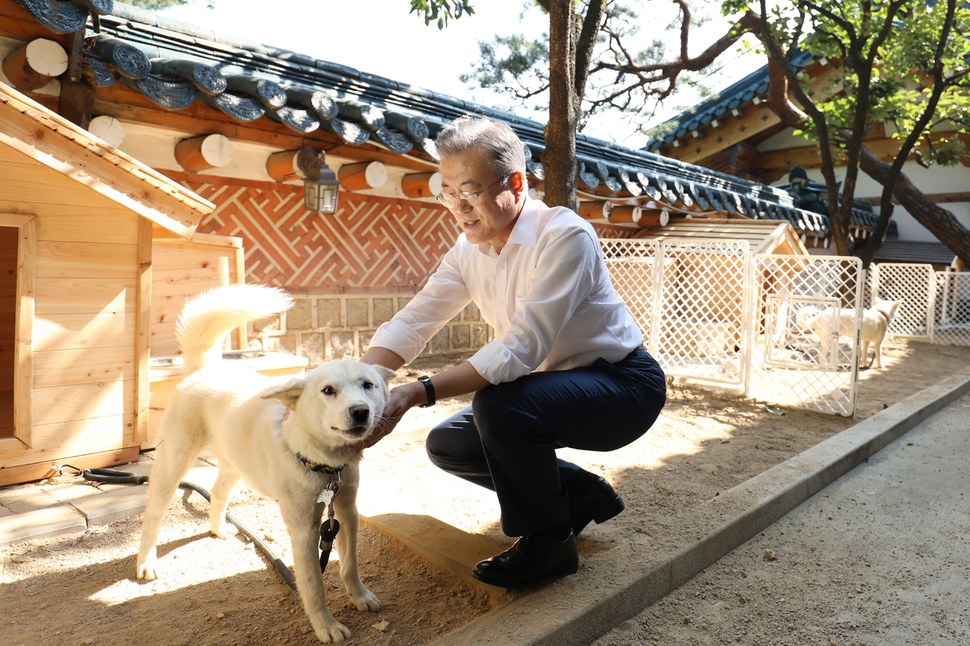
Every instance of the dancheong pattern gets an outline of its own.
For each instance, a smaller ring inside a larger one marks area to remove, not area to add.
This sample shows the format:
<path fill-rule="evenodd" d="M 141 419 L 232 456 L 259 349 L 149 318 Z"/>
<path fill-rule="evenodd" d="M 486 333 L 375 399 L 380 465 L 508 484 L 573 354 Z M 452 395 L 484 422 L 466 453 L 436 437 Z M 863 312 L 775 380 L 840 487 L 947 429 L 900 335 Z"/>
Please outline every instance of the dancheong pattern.
<path fill-rule="evenodd" d="M 335 291 L 341 288 L 372 290 L 407 288 L 414 289 L 421 285 L 456 238 L 458 231 L 451 217 L 442 208 L 411 201 L 345 193 L 340 194 L 338 213 L 331 215 L 309 212 L 303 208 L 302 188 L 285 186 L 268 188 L 238 185 L 218 185 L 189 182 L 190 188 L 217 205 L 217 209 L 200 223 L 198 231 L 243 238 L 247 281 L 304 288 L 314 291 Z"/>

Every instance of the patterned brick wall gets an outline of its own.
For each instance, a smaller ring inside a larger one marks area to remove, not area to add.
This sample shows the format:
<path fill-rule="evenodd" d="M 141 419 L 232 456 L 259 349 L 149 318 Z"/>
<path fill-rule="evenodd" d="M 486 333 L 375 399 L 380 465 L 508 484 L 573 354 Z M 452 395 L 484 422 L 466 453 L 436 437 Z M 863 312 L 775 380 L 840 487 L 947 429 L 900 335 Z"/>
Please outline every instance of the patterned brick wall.
<path fill-rule="evenodd" d="M 309 358 L 311 367 L 327 359 L 358 355 L 365 349 L 377 327 L 392 316 L 416 293 L 457 236 L 457 228 L 446 210 L 436 205 L 414 201 L 341 193 L 337 214 L 327 215 L 308 212 L 303 207 L 302 187 L 256 182 L 204 183 L 197 176 L 177 178 L 190 188 L 218 206 L 200 225 L 198 231 L 243 238 L 247 282 L 278 285 L 292 292 L 297 302 L 285 318 L 285 330 L 263 330 L 264 350 L 281 350 Z M 464 310 L 429 343 L 425 355 L 474 351 L 489 340 L 492 333 L 473 304 Z"/>
<path fill-rule="evenodd" d="M 308 212 L 303 207 L 302 187 L 269 183 L 211 184 L 187 181 L 189 187 L 217 205 L 217 209 L 200 224 L 199 231 L 241 237 L 244 241 L 247 275 L 249 281 L 283 286 L 295 292 L 328 293 L 391 291 L 416 292 L 459 233 L 451 216 L 441 206 L 416 201 L 341 193 L 338 212 L 331 215 Z"/>

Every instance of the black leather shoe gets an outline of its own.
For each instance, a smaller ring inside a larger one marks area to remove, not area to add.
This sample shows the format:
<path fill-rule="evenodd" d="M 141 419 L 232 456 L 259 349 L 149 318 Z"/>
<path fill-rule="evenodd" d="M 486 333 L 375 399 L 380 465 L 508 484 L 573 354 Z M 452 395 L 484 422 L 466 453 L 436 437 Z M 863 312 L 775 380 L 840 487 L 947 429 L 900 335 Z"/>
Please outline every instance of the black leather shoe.
<path fill-rule="evenodd" d="M 578 554 L 575 538 L 571 535 L 563 542 L 548 533 L 542 532 L 519 538 L 512 547 L 500 554 L 478 563 L 472 573 L 476 579 L 488 584 L 503 587 L 513 587 L 529 585 L 549 576 L 563 576 L 575 573 L 578 569 Z"/>
<path fill-rule="evenodd" d="M 584 492 L 570 499 L 570 523 L 574 536 L 578 536 L 583 529 L 592 521 L 602 523 L 616 516 L 625 509 L 625 505 L 617 493 L 604 478 L 598 477 Z"/>

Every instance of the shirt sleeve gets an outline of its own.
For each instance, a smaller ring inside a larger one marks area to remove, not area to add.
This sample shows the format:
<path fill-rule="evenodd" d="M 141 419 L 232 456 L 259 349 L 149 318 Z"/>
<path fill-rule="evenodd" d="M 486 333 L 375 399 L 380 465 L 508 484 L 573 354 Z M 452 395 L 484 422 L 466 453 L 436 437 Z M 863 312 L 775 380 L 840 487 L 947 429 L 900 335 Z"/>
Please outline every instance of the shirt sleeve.
<path fill-rule="evenodd" d="M 598 258 L 598 245 L 584 229 L 568 229 L 549 242 L 538 254 L 534 267 L 521 268 L 517 271 L 529 271 L 528 287 L 516 297 L 515 310 L 507 333 L 500 339 L 495 339 L 470 358 L 470 363 L 485 379 L 494 384 L 511 381 L 532 372 L 545 360 L 560 334 L 580 304 L 591 294 L 594 284 L 594 272 Z"/>
<path fill-rule="evenodd" d="M 380 326 L 370 342 L 370 346 L 383 347 L 396 353 L 408 364 L 416 358 L 435 334 L 439 331 L 471 301 L 471 296 L 462 278 L 458 263 L 456 247 L 451 249 L 445 256 L 424 287 L 389 321 Z"/>

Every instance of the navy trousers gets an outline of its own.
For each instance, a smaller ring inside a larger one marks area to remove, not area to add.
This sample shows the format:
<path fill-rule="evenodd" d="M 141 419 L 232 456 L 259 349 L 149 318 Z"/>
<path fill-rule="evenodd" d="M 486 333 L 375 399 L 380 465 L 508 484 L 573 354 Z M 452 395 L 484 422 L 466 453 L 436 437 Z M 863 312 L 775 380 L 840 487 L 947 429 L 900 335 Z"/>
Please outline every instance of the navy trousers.
<path fill-rule="evenodd" d="M 559 371 L 536 372 L 514 381 L 486 387 L 475 394 L 471 405 L 430 430 L 426 445 L 430 460 L 443 470 L 496 492 L 501 509 L 503 532 L 509 536 L 522 536 L 558 527 L 569 520 L 569 480 L 582 470 L 576 465 L 557 458 L 555 449 L 564 447 L 595 451 L 611 451 L 626 445 L 643 435 L 655 422 L 666 400 L 666 381 L 661 367 L 642 347 L 615 364 L 601 360 L 588 367 Z"/>

